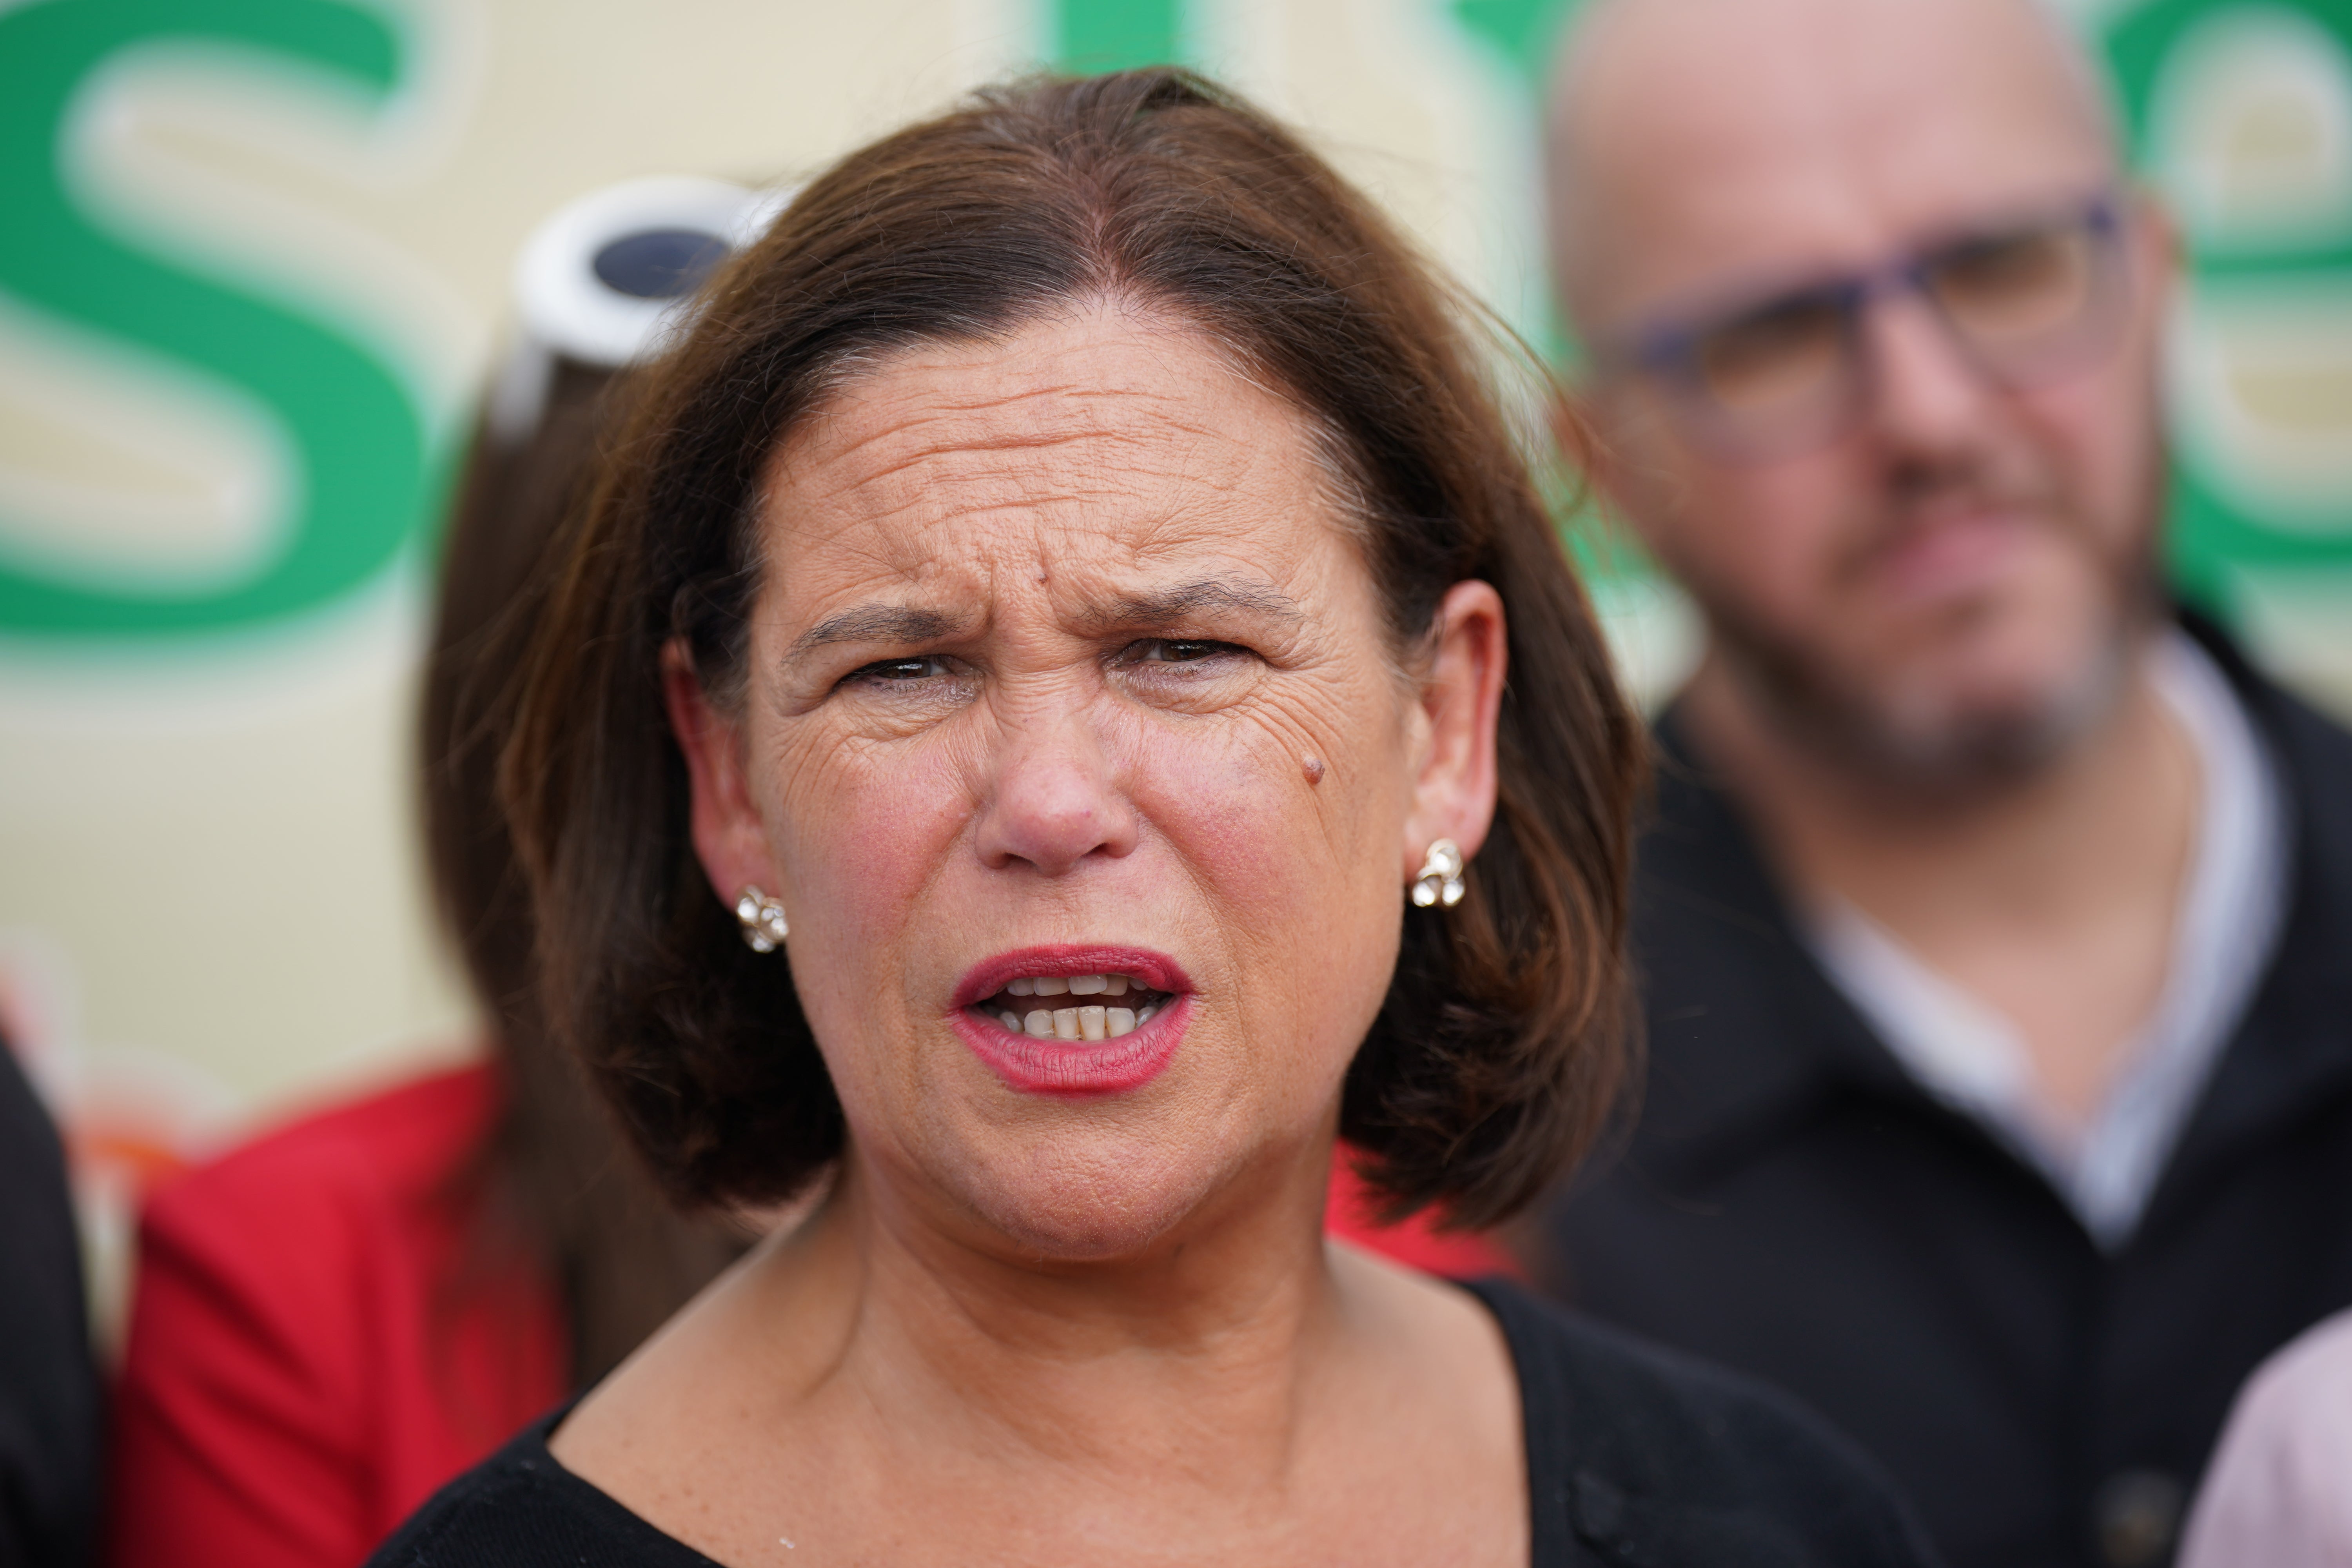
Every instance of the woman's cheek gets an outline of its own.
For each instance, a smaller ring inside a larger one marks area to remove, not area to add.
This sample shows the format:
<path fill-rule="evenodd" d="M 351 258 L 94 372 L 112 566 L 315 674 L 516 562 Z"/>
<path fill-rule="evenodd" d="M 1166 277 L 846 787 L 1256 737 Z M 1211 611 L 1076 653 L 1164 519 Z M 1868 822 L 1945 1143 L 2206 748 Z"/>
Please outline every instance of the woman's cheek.
<path fill-rule="evenodd" d="M 1218 978 L 1239 984 L 1242 1009 L 1225 1019 L 1246 1049 L 1222 1068 L 1265 1095 L 1260 1112 L 1281 1120 L 1318 1119 L 1380 1005 L 1399 938 L 1402 890 L 1393 875 L 1399 830 L 1397 766 L 1387 757 L 1352 754 L 1332 760 L 1305 749 L 1297 727 L 1229 726 L 1213 744 L 1203 735 L 1178 738 L 1146 753 L 1153 792 L 1144 814 L 1158 822 L 1202 889 L 1201 900 L 1220 930 L 1217 946 L 1235 964 Z M 1308 779 L 1307 757 L 1326 763 L 1319 781 Z"/>
<path fill-rule="evenodd" d="M 1234 913 L 1286 910 L 1337 893 L 1360 862 L 1372 783 L 1356 759 L 1332 760 L 1318 754 L 1333 749 L 1307 739 L 1308 727 L 1241 718 L 1151 728 L 1138 737 L 1131 786 L 1139 809 Z M 1308 759 L 1323 763 L 1317 777 L 1309 778 Z"/>
<path fill-rule="evenodd" d="M 807 906 L 808 945 L 823 949 L 838 974 L 887 966 L 901 952 L 904 923 L 917 913 L 918 895 L 946 860 L 967 809 L 964 782 L 955 768 L 923 745 L 881 746 L 820 737 L 809 765 L 796 770 L 777 808 L 797 941 Z"/>

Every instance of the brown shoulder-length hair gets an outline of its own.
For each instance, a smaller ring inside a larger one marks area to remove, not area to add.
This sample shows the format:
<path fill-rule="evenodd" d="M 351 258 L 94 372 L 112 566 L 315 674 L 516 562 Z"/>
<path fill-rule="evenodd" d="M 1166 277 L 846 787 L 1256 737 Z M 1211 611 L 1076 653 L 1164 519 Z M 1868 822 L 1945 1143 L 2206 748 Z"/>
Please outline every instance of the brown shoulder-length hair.
<path fill-rule="evenodd" d="M 772 454 L 824 397 L 855 395 L 855 363 L 925 342 L 991 340 L 1087 300 L 1119 299 L 1186 319 L 1291 397 L 1320 428 L 1355 490 L 1365 549 L 1400 652 L 1423 647 L 1440 598 L 1456 581 L 1487 580 L 1507 605 L 1509 676 L 1500 715 L 1500 808 L 1457 908 L 1405 911 L 1401 958 L 1384 1005 L 1347 1078 L 1340 1125 L 1394 1213 L 1435 1204 L 1458 1226 L 1491 1224 L 1527 1204 L 1591 1142 L 1622 1079 L 1628 1052 L 1624 935 L 1632 812 L 1643 773 L 1641 730 L 1617 688 L 1598 627 L 1466 334 L 1459 301 L 1370 205 L 1285 130 L 1214 84 L 1173 68 L 1006 86 L 853 153 L 806 187 L 767 235 L 713 278 L 692 331 L 648 374 L 541 622 L 503 774 L 509 813 L 532 875 L 550 1005 L 656 1169 L 687 1199 L 768 1202 L 798 1190 L 843 1150 L 843 1114 L 782 963 L 748 952 L 691 850 L 687 773 L 664 716 L 660 650 L 682 637 L 714 699 L 730 703 L 742 689 L 749 614 L 761 574 L 756 483 Z"/>
<path fill-rule="evenodd" d="M 495 789 L 499 743 L 510 728 L 530 629 L 565 521 L 583 499 L 611 402 L 614 372 L 559 357 L 551 367 L 543 410 L 528 434 L 501 434 L 487 417 L 478 422 L 447 521 L 418 712 L 422 826 L 430 883 L 488 1028 L 488 1058 L 500 1091 L 496 1121 L 447 1193 L 468 1236 L 448 1279 L 437 1282 L 440 1307 L 453 1310 L 484 1296 L 500 1299 L 518 1262 L 539 1270 L 551 1287 L 566 1324 L 572 1387 L 599 1379 L 742 1250 L 741 1238 L 717 1216 L 680 1216 L 629 1148 L 578 1060 L 551 1037 L 534 973 L 533 927 L 528 892 Z"/>

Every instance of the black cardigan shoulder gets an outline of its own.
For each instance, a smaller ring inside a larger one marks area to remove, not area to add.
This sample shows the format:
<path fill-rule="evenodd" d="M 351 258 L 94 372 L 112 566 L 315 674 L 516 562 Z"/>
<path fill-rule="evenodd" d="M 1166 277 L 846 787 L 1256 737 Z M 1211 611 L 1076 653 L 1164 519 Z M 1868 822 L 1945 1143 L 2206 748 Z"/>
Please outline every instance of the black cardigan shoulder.
<path fill-rule="evenodd" d="M 1486 1281 L 1470 1287 L 1498 1318 L 1517 1364 L 1526 1424 L 1533 1531 L 1532 1568 L 1590 1564 L 1628 1568 L 1917 1568 L 1937 1561 L 1921 1528 L 1874 1464 L 1826 1422 L 1768 1386 L 1541 1302 L 1514 1286 Z"/>
<path fill-rule="evenodd" d="M 1762 1386 L 1566 1314 L 1508 1284 L 1485 1281 L 1469 1288 L 1495 1314 L 1511 1348 L 1522 1390 L 1532 1515 L 1530 1568 L 1926 1568 L 1934 1559 L 1906 1510 L 1865 1460 L 1815 1417 Z M 546 1445 L 569 1406 L 538 1421 L 490 1459 L 445 1488 L 376 1552 L 370 1568 L 718 1568 L 709 1558 L 670 1537 L 554 1461 Z"/>
<path fill-rule="evenodd" d="M 557 1462 L 548 1448 L 548 1439 L 575 1403 L 571 1400 L 518 1434 L 504 1448 L 442 1489 L 376 1550 L 366 1568 L 723 1568 L 703 1554 L 659 1530 Z"/>

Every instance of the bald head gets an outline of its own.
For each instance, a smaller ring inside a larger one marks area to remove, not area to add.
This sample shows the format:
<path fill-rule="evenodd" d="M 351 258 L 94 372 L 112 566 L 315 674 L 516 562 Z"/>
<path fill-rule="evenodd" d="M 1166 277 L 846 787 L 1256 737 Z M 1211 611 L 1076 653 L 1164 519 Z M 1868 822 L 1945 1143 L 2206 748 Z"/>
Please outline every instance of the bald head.
<path fill-rule="evenodd" d="M 2117 147 L 2100 80 L 2064 28 L 2034 0 L 1591 0 L 1558 64 L 1549 141 L 1552 236 L 1564 302 L 1597 356 L 1585 405 L 1602 431 L 1596 479 L 1706 616 L 1710 653 L 1699 678 L 1801 747 L 1946 794 L 2043 764 L 2102 722 L 2151 615 L 2162 460 L 2157 371 L 2174 252 L 2161 216 L 2118 188 Z M 1882 287 L 1923 253 L 1938 258 L 1925 290 Z"/>
<path fill-rule="evenodd" d="M 1548 140 L 1550 236 L 1562 297 L 1580 327 L 1591 331 L 1750 271 L 1791 270 L 1869 258 L 1938 225 L 2079 192 L 2114 175 L 2115 138 L 2101 81 L 2063 25 L 2033 0 L 1592 0 L 1565 41 L 1554 73 Z"/>

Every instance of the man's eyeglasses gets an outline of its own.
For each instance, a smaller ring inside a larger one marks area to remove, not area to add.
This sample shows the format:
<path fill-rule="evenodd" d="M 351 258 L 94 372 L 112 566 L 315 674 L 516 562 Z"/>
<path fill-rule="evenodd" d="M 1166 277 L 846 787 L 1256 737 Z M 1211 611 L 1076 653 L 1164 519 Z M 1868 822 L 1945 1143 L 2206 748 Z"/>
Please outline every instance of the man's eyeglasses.
<path fill-rule="evenodd" d="M 1883 294 L 1907 293 L 1925 300 L 1976 370 L 2003 387 L 2018 388 L 2072 372 L 2110 346 L 2123 315 L 2125 260 L 2120 212 L 2113 197 L 2103 196 L 2060 214 L 2004 225 L 1953 238 L 1863 271 L 1832 277 L 1688 321 L 1657 324 L 1601 351 L 1601 363 L 1648 374 L 1675 395 L 1697 434 L 1727 456 L 1754 458 L 1786 455 L 1833 438 L 1859 416 L 1873 390 L 1874 371 L 1864 329 L 1867 309 Z"/>

